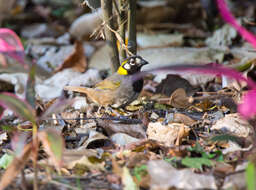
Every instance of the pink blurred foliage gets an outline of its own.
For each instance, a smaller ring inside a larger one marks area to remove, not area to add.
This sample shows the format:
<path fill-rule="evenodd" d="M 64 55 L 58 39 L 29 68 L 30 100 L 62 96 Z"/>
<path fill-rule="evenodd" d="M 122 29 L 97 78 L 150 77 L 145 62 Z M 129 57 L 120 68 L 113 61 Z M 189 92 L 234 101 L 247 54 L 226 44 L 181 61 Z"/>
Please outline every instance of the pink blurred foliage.
<path fill-rule="evenodd" d="M 24 48 L 20 40 L 20 39 L 15 32 L 7 28 L 0 28 L 0 55 L 2 54 L 7 55 L 17 60 L 19 63 L 24 64 L 24 58 L 25 54 L 24 52 Z M 2 64 L 6 66 L 6 62 L 5 61 L 2 61 Z M 3 60 L 3 56 L 1 56 L 1 61 L 2 59 Z"/>
<path fill-rule="evenodd" d="M 228 8 L 225 0 L 216 0 L 220 13 L 222 17 L 225 21 L 236 29 L 244 39 L 251 43 L 254 48 L 256 48 L 256 39 L 255 35 L 248 31 L 244 28 L 237 22 L 235 18 L 231 13 Z"/>
<path fill-rule="evenodd" d="M 256 99 L 256 89 L 251 89 L 253 90 L 249 90 L 243 97 L 242 101 L 239 105 L 238 107 L 238 111 L 244 118 L 249 119 L 254 117 L 256 113 L 256 105 L 255 107 Z"/>
<path fill-rule="evenodd" d="M 256 36 L 247 30 L 239 24 L 237 22 L 235 19 L 235 18 L 231 13 L 228 8 L 225 0 L 216 0 L 218 7 L 220 13 L 223 19 L 224 20 L 229 24 L 234 27 L 245 40 L 247 40 L 256 50 Z M 256 101 L 256 88 L 248 83 L 248 85 L 252 87 L 252 90 L 249 91 L 245 94 L 244 95 L 241 102 L 238 106 L 238 111 L 244 118 L 248 119 L 253 118 L 256 114 L 256 105 L 255 107 Z M 254 84 L 256 83 L 252 81 Z"/>

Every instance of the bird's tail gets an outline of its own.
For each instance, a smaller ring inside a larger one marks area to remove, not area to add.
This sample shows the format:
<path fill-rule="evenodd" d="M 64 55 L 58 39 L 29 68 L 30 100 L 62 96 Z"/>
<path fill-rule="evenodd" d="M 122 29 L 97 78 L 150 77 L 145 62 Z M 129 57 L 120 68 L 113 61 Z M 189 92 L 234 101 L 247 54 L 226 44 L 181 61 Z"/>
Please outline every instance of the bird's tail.
<path fill-rule="evenodd" d="M 88 88 L 82 87 L 68 86 L 64 86 L 63 90 L 77 92 L 85 94 L 89 93 L 88 92 Z"/>

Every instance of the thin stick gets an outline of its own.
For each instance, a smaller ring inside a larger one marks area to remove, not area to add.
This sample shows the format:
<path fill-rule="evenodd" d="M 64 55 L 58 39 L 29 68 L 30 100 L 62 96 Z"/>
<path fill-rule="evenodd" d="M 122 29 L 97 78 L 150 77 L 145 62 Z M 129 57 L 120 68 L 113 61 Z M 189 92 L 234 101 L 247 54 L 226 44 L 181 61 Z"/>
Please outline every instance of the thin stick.
<path fill-rule="evenodd" d="M 129 51 L 136 55 L 137 51 L 136 34 L 136 0 L 129 0 L 128 17 L 128 47 Z"/>
<path fill-rule="evenodd" d="M 126 25 L 125 24 L 126 20 L 125 22 L 125 16 L 126 12 L 124 7 L 125 5 L 123 0 L 119 0 L 119 6 L 120 14 L 118 18 L 118 22 L 120 30 L 119 33 L 122 39 L 122 40 L 124 43 L 124 45 L 126 41 L 125 36 Z M 121 53 L 120 51 L 122 62 L 125 58 L 126 60 L 126 53 L 124 48 L 120 45 L 120 49 Z"/>
<path fill-rule="evenodd" d="M 79 190 L 81 189 L 67 184 L 61 183 L 57 181 L 53 180 L 52 180 L 48 182 L 55 185 L 56 185 L 60 187 L 61 187 L 74 190 Z"/>
<path fill-rule="evenodd" d="M 33 138 L 33 142 L 32 149 L 34 152 L 33 164 L 34 172 L 33 186 L 33 190 L 38 190 L 38 172 L 37 163 L 38 149 L 38 145 L 37 130 L 37 126 L 34 122 L 32 130 Z"/>
<path fill-rule="evenodd" d="M 111 52 L 110 54 L 111 58 L 111 69 L 113 73 L 117 70 L 120 65 L 118 51 L 116 43 L 116 38 L 114 34 L 106 27 L 105 28 L 106 40 Z M 105 23 L 112 28 L 114 27 L 112 13 L 112 0 L 101 0 L 101 6 L 103 13 L 103 18 Z"/>
<path fill-rule="evenodd" d="M 122 47 L 126 52 L 129 56 L 135 55 L 130 51 L 129 50 L 125 44 L 125 43 L 122 39 L 119 33 L 114 30 L 107 25 L 106 26 L 110 31 L 114 33 L 120 44 L 121 47 L 122 45 Z"/>

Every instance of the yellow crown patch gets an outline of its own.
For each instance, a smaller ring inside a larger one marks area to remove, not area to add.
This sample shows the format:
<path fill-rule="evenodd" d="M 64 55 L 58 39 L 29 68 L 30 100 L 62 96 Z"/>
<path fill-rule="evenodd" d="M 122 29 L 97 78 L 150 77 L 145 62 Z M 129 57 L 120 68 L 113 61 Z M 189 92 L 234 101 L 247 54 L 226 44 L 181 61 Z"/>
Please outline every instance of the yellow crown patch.
<path fill-rule="evenodd" d="M 124 64 L 128 62 L 127 61 L 126 59 L 125 61 L 123 61 L 121 65 L 118 69 L 117 73 L 121 75 L 128 75 L 128 71 L 125 69 L 123 67 Z"/>

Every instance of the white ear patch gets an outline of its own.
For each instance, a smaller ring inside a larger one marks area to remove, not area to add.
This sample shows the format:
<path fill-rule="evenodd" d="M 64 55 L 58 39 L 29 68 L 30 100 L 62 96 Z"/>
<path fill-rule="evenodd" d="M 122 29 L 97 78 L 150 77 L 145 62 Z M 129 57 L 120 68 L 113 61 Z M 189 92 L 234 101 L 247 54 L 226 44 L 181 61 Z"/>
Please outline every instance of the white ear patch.
<path fill-rule="evenodd" d="M 141 63 L 141 59 L 140 58 L 136 58 L 136 63 L 139 64 Z"/>
<path fill-rule="evenodd" d="M 127 63 L 123 66 L 125 68 L 123 69 L 130 70 L 131 69 L 131 65 Z"/>

